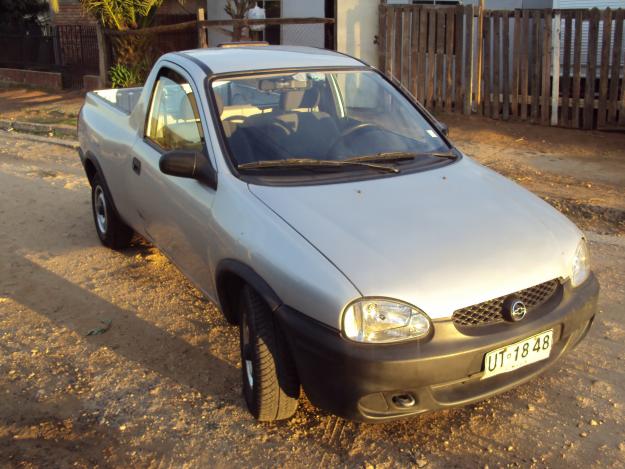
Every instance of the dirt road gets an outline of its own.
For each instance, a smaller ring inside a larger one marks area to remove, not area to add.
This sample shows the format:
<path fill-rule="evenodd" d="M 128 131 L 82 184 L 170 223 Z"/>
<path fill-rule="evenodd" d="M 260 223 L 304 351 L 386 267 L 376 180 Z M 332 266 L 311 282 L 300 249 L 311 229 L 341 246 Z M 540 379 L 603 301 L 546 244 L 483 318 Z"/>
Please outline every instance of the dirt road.
<path fill-rule="evenodd" d="M 582 224 L 588 222 L 607 235 L 590 235 L 593 262 L 603 288 L 600 303 L 601 312 L 587 339 L 571 354 L 543 376 L 515 390 L 476 405 L 394 423 L 373 426 L 342 421 L 304 404 L 290 422 L 269 425 L 256 423 L 246 411 L 239 391 L 238 334 L 156 249 L 141 243 L 121 254 L 100 246 L 93 228 L 89 203 L 89 190 L 76 155 L 67 148 L 0 135 L 0 140 L 0 466 L 35 467 L 204 467 L 241 466 L 324 467 L 337 466 L 382 468 L 399 466 L 434 467 L 621 467 L 625 466 L 625 334 L 623 307 L 625 300 L 625 238 L 619 236 L 619 219 L 601 218 L 598 225 L 581 213 L 573 213 Z M 575 199 L 547 168 L 497 160 L 503 171 L 517 171 L 528 185 L 545 183 L 563 199 Z M 595 196 L 619 206 L 618 183 L 609 176 L 598 182 Z M 86 336 L 89 331 L 106 327 L 110 320 L 110 329 L 101 335 Z M 572 174 L 567 181 L 581 186 L 585 180 Z M 538 182 L 534 170 L 545 175 Z"/>

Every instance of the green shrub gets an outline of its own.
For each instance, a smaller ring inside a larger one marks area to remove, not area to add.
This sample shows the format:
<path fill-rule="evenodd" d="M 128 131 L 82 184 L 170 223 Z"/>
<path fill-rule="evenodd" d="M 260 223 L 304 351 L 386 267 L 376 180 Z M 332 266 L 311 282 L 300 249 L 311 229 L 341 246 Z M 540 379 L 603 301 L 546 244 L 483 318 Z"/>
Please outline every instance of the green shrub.
<path fill-rule="evenodd" d="M 141 80 L 136 70 L 130 68 L 123 64 L 118 63 L 110 68 L 109 74 L 110 74 L 111 83 L 113 88 L 125 88 L 129 87 L 138 86 L 141 84 Z"/>

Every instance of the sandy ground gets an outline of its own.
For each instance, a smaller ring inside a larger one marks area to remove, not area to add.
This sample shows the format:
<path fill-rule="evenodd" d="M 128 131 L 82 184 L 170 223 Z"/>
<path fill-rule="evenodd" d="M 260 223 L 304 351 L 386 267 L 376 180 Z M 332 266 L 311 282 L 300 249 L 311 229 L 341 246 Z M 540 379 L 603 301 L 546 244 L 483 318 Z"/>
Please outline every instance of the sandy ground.
<path fill-rule="evenodd" d="M 344 467 L 619 467 L 625 467 L 625 329 L 622 306 L 625 301 L 625 238 L 621 236 L 625 165 L 625 136 L 576 132 L 577 145 L 568 132 L 507 124 L 499 128 L 488 121 L 467 121 L 461 126 L 449 119 L 453 137 L 462 149 L 567 209 L 576 221 L 590 230 L 593 265 L 602 285 L 599 315 L 585 342 L 542 377 L 503 395 L 475 405 L 382 425 L 355 424 L 322 413 L 304 401 L 293 420 L 276 424 L 257 424 L 247 412 L 239 390 L 238 334 L 155 248 L 140 242 L 121 254 L 101 247 L 93 228 L 89 202 L 89 189 L 76 154 L 68 148 L 25 140 L 15 135 L 0 134 L 0 467 L 221 467 L 225 466 Z M 101 335 L 86 336 L 110 320 L 110 329 Z M 597 138 L 592 145 L 581 143 Z"/>
<path fill-rule="evenodd" d="M 77 116 L 84 97 L 83 91 L 65 90 L 54 92 L 0 83 L 0 118 L 32 122 L 44 124 L 51 124 L 76 125 Z"/>

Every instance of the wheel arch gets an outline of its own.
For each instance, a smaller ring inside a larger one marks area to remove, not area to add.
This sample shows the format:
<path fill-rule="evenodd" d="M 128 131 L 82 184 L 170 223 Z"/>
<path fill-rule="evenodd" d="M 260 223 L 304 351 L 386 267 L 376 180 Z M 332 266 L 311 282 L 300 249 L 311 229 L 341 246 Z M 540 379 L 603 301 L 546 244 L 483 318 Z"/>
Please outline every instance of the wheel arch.
<path fill-rule="evenodd" d="M 238 324 L 239 320 L 237 308 L 237 295 L 245 284 L 250 285 L 261 297 L 265 301 L 272 312 L 279 308 L 283 303 L 281 299 L 263 278 L 251 267 L 240 261 L 232 259 L 225 259 L 219 262 L 216 271 L 216 288 L 218 297 L 222 312 L 228 321 L 233 324 Z"/>
<path fill-rule="evenodd" d="M 90 151 L 83 152 L 83 149 L 78 149 L 81 161 L 83 165 L 84 171 L 91 186 L 96 173 L 100 173 L 100 174 L 104 180 L 104 176 L 99 163 L 96 156 Z"/>
<path fill-rule="evenodd" d="M 98 170 L 95 165 L 92 159 L 90 158 L 86 158 L 84 162 L 84 166 L 85 172 L 91 186 L 93 184 L 93 180 Z"/>
<path fill-rule="evenodd" d="M 112 209 L 117 217 L 123 220 L 118 209 L 117 208 L 114 197 L 107 183 L 106 178 L 99 162 L 95 154 L 90 151 L 83 153 L 80 149 L 80 155 L 86 175 L 91 186 L 93 186 L 93 180 L 97 174 L 100 176 L 103 187 L 112 205 Z"/>

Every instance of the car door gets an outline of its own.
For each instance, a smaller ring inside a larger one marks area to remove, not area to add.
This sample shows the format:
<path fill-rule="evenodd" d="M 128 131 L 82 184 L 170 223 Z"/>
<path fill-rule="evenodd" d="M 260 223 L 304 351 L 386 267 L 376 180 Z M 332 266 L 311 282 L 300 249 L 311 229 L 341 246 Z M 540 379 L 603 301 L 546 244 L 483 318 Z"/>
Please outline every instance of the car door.
<path fill-rule="evenodd" d="M 166 175 L 160 171 L 159 160 L 164 153 L 177 150 L 188 150 L 200 152 L 209 162 L 204 128 L 199 111 L 197 87 L 183 70 L 173 65 L 162 67 L 157 75 L 148 109 L 143 138 L 139 138 L 133 149 L 129 183 L 143 234 L 154 243 L 198 286 L 206 292 L 212 291 L 211 267 L 207 255 L 210 246 L 213 216 L 211 210 L 216 193 L 214 189 L 194 179 Z"/>

